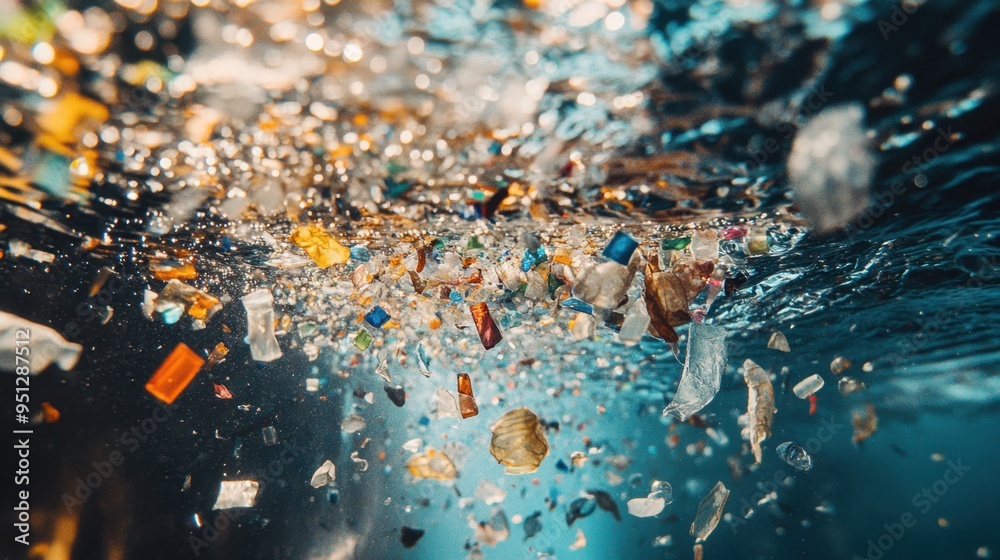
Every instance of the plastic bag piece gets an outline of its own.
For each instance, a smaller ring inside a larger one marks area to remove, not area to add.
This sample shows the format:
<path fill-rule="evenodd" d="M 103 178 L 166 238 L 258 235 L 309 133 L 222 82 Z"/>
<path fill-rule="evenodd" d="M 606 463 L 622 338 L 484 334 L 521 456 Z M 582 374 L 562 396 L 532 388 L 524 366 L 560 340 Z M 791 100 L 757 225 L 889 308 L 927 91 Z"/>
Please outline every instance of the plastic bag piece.
<path fill-rule="evenodd" d="M 486 303 L 482 302 L 471 305 L 470 310 L 482 343 L 485 349 L 489 350 L 496 346 L 503 338 L 502 334 L 493 319 Z"/>
<path fill-rule="evenodd" d="M 247 314 L 248 334 L 252 357 L 255 361 L 266 362 L 274 361 L 282 356 L 282 352 L 275 337 L 274 330 L 275 316 L 273 306 L 273 297 L 268 289 L 260 289 L 242 297 L 242 301 Z"/>
<path fill-rule="evenodd" d="M 537 416 L 528 408 L 519 408 L 506 413 L 490 428 L 493 433 L 489 450 L 497 461 L 505 466 L 505 472 L 512 475 L 529 474 L 535 472 L 550 450 L 542 427 Z"/>
<path fill-rule="evenodd" d="M 473 393 L 470 376 L 466 373 L 459 373 L 457 377 L 457 387 L 460 413 L 463 419 L 469 418 L 477 415 L 479 411 Z"/>
<path fill-rule="evenodd" d="M 204 364 L 204 360 L 183 343 L 179 343 L 171 353 L 164 361 L 145 385 L 146 390 L 155 397 L 167 404 L 172 404 L 186 388 Z"/>
<path fill-rule="evenodd" d="M 219 510 L 241 507 L 253 507 L 256 500 L 259 489 L 259 483 L 251 480 L 243 480 L 241 481 L 222 481 L 217 499 L 212 509 Z"/>
<path fill-rule="evenodd" d="M 314 473 L 310 481 L 310 485 L 314 488 L 320 488 L 331 485 L 336 481 L 336 469 L 334 463 L 327 459 Z"/>
<path fill-rule="evenodd" d="M 613 236 L 602 252 L 602 256 L 627 267 L 632 256 L 639 244 L 631 235 L 624 230 L 618 230 Z"/>
<path fill-rule="evenodd" d="M 678 389 L 673 400 L 663 411 L 664 416 L 669 414 L 683 421 L 706 406 L 715 396 L 718 391 L 727 362 L 726 347 L 727 332 L 721 327 L 699 323 L 693 323 L 690 328 L 685 363 Z"/>
<path fill-rule="evenodd" d="M 771 435 L 771 425 L 775 411 L 773 386 L 767 373 L 759 366 L 749 359 L 744 362 L 744 379 L 748 388 L 748 401 L 747 412 L 740 420 L 744 427 L 741 435 L 750 442 L 756 465 L 761 463 L 762 456 L 761 443 Z"/>
<path fill-rule="evenodd" d="M 82 346 L 65 340 L 58 332 L 51 328 L 40 324 L 34 323 L 10 313 L 0 312 L 0 335 L 4 342 L 0 347 L 0 370 L 12 373 L 19 371 L 17 367 L 31 366 L 28 370 L 31 374 L 38 374 L 54 362 L 60 369 L 68 371 L 75 367 L 82 350 Z M 31 346 L 29 350 L 17 350 Z M 30 351 L 30 357 L 24 353 Z"/>
<path fill-rule="evenodd" d="M 695 518 L 690 529 L 690 534 L 696 538 L 697 543 L 703 542 L 714 531 L 722 516 L 723 510 L 728 500 L 730 492 L 720 480 L 699 504 Z"/>
<path fill-rule="evenodd" d="M 424 453 L 416 454 L 408 461 L 407 466 L 409 473 L 415 477 L 433 479 L 444 481 L 452 480 L 458 477 L 458 473 L 456 467 L 448 455 L 429 446 Z"/>
<path fill-rule="evenodd" d="M 304 250 L 307 254 L 321 269 L 325 269 L 336 264 L 347 262 L 351 256 L 351 251 L 337 240 L 321 226 L 313 224 L 299 227 L 292 232 L 290 239 L 292 243 Z"/>

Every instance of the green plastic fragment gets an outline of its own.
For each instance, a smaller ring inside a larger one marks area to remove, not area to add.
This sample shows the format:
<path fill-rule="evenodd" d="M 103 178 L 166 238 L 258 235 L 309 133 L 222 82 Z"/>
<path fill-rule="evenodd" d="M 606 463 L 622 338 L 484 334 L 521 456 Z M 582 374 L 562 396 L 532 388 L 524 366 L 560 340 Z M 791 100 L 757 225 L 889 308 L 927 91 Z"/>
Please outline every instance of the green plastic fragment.
<path fill-rule="evenodd" d="M 363 351 L 367 349 L 370 345 L 373 339 L 366 329 L 362 329 L 356 336 L 354 340 L 354 344 L 359 350 Z"/>
<path fill-rule="evenodd" d="M 691 244 L 691 237 L 677 237 L 679 238 L 665 239 L 661 240 L 661 248 L 664 250 L 682 250 L 686 248 Z"/>

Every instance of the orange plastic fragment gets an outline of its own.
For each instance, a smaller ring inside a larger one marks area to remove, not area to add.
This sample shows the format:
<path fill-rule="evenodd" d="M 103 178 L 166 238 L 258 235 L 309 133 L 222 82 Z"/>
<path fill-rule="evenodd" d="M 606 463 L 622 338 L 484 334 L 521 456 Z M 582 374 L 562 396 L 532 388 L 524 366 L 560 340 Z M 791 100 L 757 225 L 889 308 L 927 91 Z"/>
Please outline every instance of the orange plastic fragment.
<path fill-rule="evenodd" d="M 44 419 L 46 423 L 53 423 L 59 420 L 60 416 L 60 412 L 52 405 L 48 402 L 42 402 L 42 410 Z"/>
<path fill-rule="evenodd" d="M 172 404 L 192 380 L 206 361 L 183 343 L 179 343 L 153 375 L 146 384 L 146 390 L 154 396 L 167 404 Z"/>
<path fill-rule="evenodd" d="M 815 414 L 817 410 L 817 399 L 816 395 L 810 395 L 808 398 L 809 404 L 810 402 L 809 415 L 811 416 Z"/>
<path fill-rule="evenodd" d="M 488 350 L 497 345 L 503 338 L 499 329 L 493 319 L 486 303 L 482 302 L 471 305 L 470 309 L 471 313 L 484 348 Z"/>
<path fill-rule="evenodd" d="M 157 262 L 150 264 L 150 270 L 156 279 L 166 281 L 173 279 L 184 281 L 198 278 L 198 273 L 194 265 L 188 262 L 181 263 L 177 262 Z"/>
<path fill-rule="evenodd" d="M 233 397 L 232 393 L 228 389 L 225 385 L 213 383 L 214 392 L 217 397 L 221 399 L 232 399 Z"/>
<path fill-rule="evenodd" d="M 457 388 L 459 396 L 459 410 L 463 419 L 472 417 L 477 415 L 479 411 L 473 393 L 470 376 L 466 373 L 459 373 L 457 379 Z"/>

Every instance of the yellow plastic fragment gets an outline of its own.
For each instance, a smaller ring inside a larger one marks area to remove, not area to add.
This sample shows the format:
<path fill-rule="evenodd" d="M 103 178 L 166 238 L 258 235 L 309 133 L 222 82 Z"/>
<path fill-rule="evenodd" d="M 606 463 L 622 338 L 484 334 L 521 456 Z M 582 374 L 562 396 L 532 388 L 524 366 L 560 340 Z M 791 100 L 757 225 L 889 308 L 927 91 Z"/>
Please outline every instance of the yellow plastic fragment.
<path fill-rule="evenodd" d="M 341 264 L 348 261 L 350 257 L 350 250 L 338 241 L 328 232 L 320 226 L 314 224 L 299 227 L 293 231 L 290 238 L 291 242 L 305 251 L 322 270 L 336 264 Z"/>

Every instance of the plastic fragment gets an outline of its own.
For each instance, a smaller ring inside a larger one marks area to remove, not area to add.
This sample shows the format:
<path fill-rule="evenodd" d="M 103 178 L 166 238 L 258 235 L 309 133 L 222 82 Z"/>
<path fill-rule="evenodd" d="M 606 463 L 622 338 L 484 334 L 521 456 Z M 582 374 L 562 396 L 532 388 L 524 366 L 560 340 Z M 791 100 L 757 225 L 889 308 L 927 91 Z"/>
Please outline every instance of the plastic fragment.
<path fill-rule="evenodd" d="M 365 314 L 364 318 L 367 323 L 376 328 L 382 328 L 391 318 L 388 312 L 384 310 L 381 306 L 374 306 L 369 312 Z"/>
<path fill-rule="evenodd" d="M 572 280 L 572 294 L 576 298 L 599 309 L 613 309 L 621 305 L 642 259 L 638 251 L 635 251 L 627 265 L 601 257 L 596 257 L 583 264 L 578 272 Z"/>
<path fill-rule="evenodd" d="M 488 505 L 492 505 L 503 502 L 507 496 L 507 492 L 497 485 L 487 480 L 482 480 L 477 487 L 474 493 L 475 497 L 481 500 Z"/>
<path fill-rule="evenodd" d="M 321 488 L 325 486 L 333 485 L 336 479 L 336 469 L 334 463 L 327 459 L 313 474 L 310 481 L 310 485 L 314 488 Z"/>
<path fill-rule="evenodd" d="M 840 374 L 844 371 L 851 367 L 852 364 L 850 360 L 840 356 L 834 358 L 831 362 L 830 367 L 831 372 L 835 374 Z"/>
<path fill-rule="evenodd" d="M 629 233 L 623 230 L 617 230 L 602 252 L 602 256 L 627 267 L 632 256 L 639 244 Z"/>
<path fill-rule="evenodd" d="M 424 530 L 412 528 L 405 526 L 401 527 L 401 542 L 404 548 L 408 549 L 414 547 L 420 539 L 425 533 Z"/>
<path fill-rule="evenodd" d="M 17 240 L 13 240 L 8 243 L 9 253 L 12 257 L 24 257 L 40 263 L 51 263 L 55 261 L 55 256 L 54 254 L 32 248 L 30 244 Z"/>
<path fill-rule="evenodd" d="M 422 445 L 423 444 L 423 440 L 419 438 L 415 438 L 407 441 L 402 447 L 402 449 L 410 452 L 411 453 L 417 453 Z"/>
<path fill-rule="evenodd" d="M 867 439 L 877 431 L 878 421 L 874 405 L 867 403 L 863 412 L 854 411 L 852 414 L 852 423 L 854 431 L 852 442 L 856 444 Z"/>
<path fill-rule="evenodd" d="M 528 540 L 537 534 L 542 531 L 541 515 L 541 511 L 534 511 L 532 514 L 525 518 L 522 525 L 525 533 L 525 540 Z"/>
<path fill-rule="evenodd" d="M 473 393 L 470 376 L 466 373 L 459 373 L 457 376 L 457 387 L 459 406 L 459 411 L 463 419 L 469 418 L 477 415 L 479 411 Z"/>
<path fill-rule="evenodd" d="M 590 515 L 595 511 L 597 504 L 595 499 L 590 496 L 577 498 L 570 503 L 566 512 L 566 517 L 567 525 L 570 526 L 578 519 L 586 517 Z"/>
<path fill-rule="evenodd" d="M 809 471 L 812 467 L 812 459 L 805 449 L 798 445 L 792 442 L 786 442 L 776 446 L 776 451 L 778 455 L 785 463 L 798 470 L 803 471 Z"/>
<path fill-rule="evenodd" d="M 274 325 L 275 319 L 273 304 L 274 299 L 270 291 L 266 289 L 260 289 L 242 297 L 242 301 L 247 314 L 248 333 L 252 357 L 255 361 L 266 362 L 274 361 L 282 356 L 282 352 L 275 337 Z"/>
<path fill-rule="evenodd" d="M 818 374 L 814 374 L 804 379 L 795 385 L 792 390 L 796 397 L 801 399 L 805 399 L 816 393 L 823 387 L 825 383 L 822 377 Z"/>
<path fill-rule="evenodd" d="M 534 473 L 550 450 L 542 427 L 537 416 L 531 410 L 522 407 L 505 413 L 490 429 L 493 433 L 489 450 L 497 461 L 505 466 L 505 473 L 515 475 Z"/>
<path fill-rule="evenodd" d="M 432 416 L 436 418 L 445 418 L 449 417 L 456 418 L 461 418 L 458 395 L 453 392 L 440 387 L 436 389 L 433 398 L 434 407 L 432 411 Z"/>
<path fill-rule="evenodd" d="M 766 231 L 761 229 L 754 229 L 751 233 L 746 236 L 746 243 L 748 255 L 761 255 L 769 253 L 770 245 Z"/>
<path fill-rule="evenodd" d="M 291 242 L 304 250 L 309 257 L 322 269 L 346 262 L 351 256 L 350 250 L 335 239 L 332 235 L 319 225 L 312 224 L 297 228 L 292 233 L 290 237 Z"/>
<path fill-rule="evenodd" d="M 651 486 L 651 492 L 649 496 L 651 497 L 655 496 L 663 499 L 666 505 L 672 504 L 673 500 L 672 487 L 668 482 L 664 481 L 654 480 Z"/>
<path fill-rule="evenodd" d="M 188 262 L 166 261 L 154 262 L 149 264 L 150 271 L 156 279 L 166 281 L 175 279 L 183 281 L 197 279 L 198 273 L 193 264 Z"/>
<path fill-rule="evenodd" d="M 784 334 L 776 330 L 769 339 L 767 347 L 770 349 L 778 350 L 784 352 L 790 352 L 790 348 L 787 340 Z"/>
<path fill-rule="evenodd" d="M 360 245 L 356 245 L 350 248 L 350 253 L 351 259 L 356 261 L 365 263 L 371 261 L 371 254 L 368 248 L 364 246 Z"/>
<path fill-rule="evenodd" d="M 593 316 L 585 313 L 578 313 L 569 323 L 569 330 L 574 340 L 579 341 L 591 338 L 595 335 L 596 322 Z"/>
<path fill-rule="evenodd" d="M 625 316 L 618 334 L 618 340 L 628 345 L 632 345 L 641 341 L 649 328 L 650 322 L 650 317 L 647 311 L 646 304 L 643 299 L 637 299 L 630 307 L 628 312 Z"/>
<path fill-rule="evenodd" d="M 693 547 L 693 560 L 703 560 L 703 545 L 697 542 Z"/>
<path fill-rule="evenodd" d="M 183 343 L 179 343 L 147 382 L 145 386 L 146 390 L 155 397 L 167 404 L 172 404 L 179 396 L 193 379 L 204 363 L 203 359 Z"/>
<path fill-rule="evenodd" d="M 205 370 L 209 370 L 222 361 L 230 350 L 220 341 L 213 349 L 206 361 L 204 368 Z"/>
<path fill-rule="evenodd" d="M 710 262 L 705 263 L 689 262 L 678 264 L 668 271 L 662 269 L 657 259 L 653 258 L 647 264 L 644 277 L 644 297 L 651 322 L 651 329 L 653 334 L 668 343 L 677 343 L 679 338 L 673 328 L 691 322 L 689 308 L 691 303 L 706 285 L 714 269 L 714 264 Z"/>
<path fill-rule="evenodd" d="M 587 544 L 587 540 L 585 535 L 582 529 L 577 529 L 576 535 L 573 542 L 569 547 L 570 550 L 579 550 L 585 548 Z"/>
<path fill-rule="evenodd" d="M 388 383 L 392 383 L 392 378 L 389 372 L 388 364 L 388 360 L 383 359 L 376 368 L 375 373 L 384 379 Z"/>
<path fill-rule="evenodd" d="M 587 492 L 593 495 L 599 508 L 612 514 L 617 521 L 621 521 L 621 515 L 617 504 L 610 494 L 604 491 L 598 490 L 588 490 Z"/>
<path fill-rule="evenodd" d="M 68 371 L 74 368 L 82 350 L 82 346 L 65 340 L 58 332 L 49 327 L 32 322 L 12 314 L 0 311 L 0 337 L 4 342 L 0 347 L 0 370 L 13 373 L 17 371 L 17 367 L 26 365 L 24 355 L 18 360 L 18 349 L 30 346 L 30 374 L 38 374 L 54 362 L 60 369 Z"/>
<path fill-rule="evenodd" d="M 405 404 L 406 396 L 405 390 L 399 385 L 393 386 L 385 385 L 384 390 L 391 402 L 397 407 L 401 407 Z"/>
<path fill-rule="evenodd" d="M 253 507 L 256 500 L 259 489 L 259 483 L 251 480 L 242 480 L 238 481 L 224 481 L 220 482 L 220 487 L 218 496 L 212 508 L 214 510 L 221 510 L 242 507 Z"/>
<path fill-rule="evenodd" d="M 661 242 L 660 246 L 663 251 L 681 251 L 688 247 L 691 243 L 691 237 L 678 237 L 676 238 L 664 238 Z"/>
<path fill-rule="evenodd" d="M 366 350 L 369 346 L 373 339 L 366 329 L 361 329 L 357 334 L 354 339 L 354 343 L 355 347 L 362 351 Z"/>
<path fill-rule="evenodd" d="M 761 443 L 772 434 L 770 428 L 775 410 L 773 388 L 768 375 L 763 369 L 748 358 L 744 363 L 744 380 L 748 389 L 748 404 L 746 414 L 740 418 L 740 422 L 744 427 L 741 433 L 742 437 L 750 442 L 756 465 L 761 463 L 762 457 Z"/>
<path fill-rule="evenodd" d="M 306 390 L 309 392 L 315 392 L 319 390 L 320 384 L 320 380 L 317 378 L 306 378 Z"/>
<path fill-rule="evenodd" d="M 351 414 L 341 419 L 341 426 L 342 430 L 348 433 L 354 433 L 363 430 L 366 426 L 366 421 L 362 416 L 355 414 Z"/>
<path fill-rule="evenodd" d="M 269 426 L 262 428 L 262 435 L 264 442 L 265 446 L 271 446 L 276 445 L 278 441 L 276 429 L 272 426 Z"/>
<path fill-rule="evenodd" d="M 59 410 L 49 402 L 44 401 L 41 403 L 42 419 L 47 423 L 54 423 L 58 421 L 61 415 Z"/>
<path fill-rule="evenodd" d="M 482 343 L 485 349 L 489 350 L 496 346 L 503 338 L 502 334 L 493 319 L 486 303 L 482 302 L 471 305 L 470 310 Z"/>
<path fill-rule="evenodd" d="M 407 463 L 408 472 L 415 477 L 420 478 L 434 479 L 444 481 L 452 480 L 456 478 L 458 473 L 456 467 L 448 455 L 441 451 L 436 451 L 433 447 L 428 447 L 424 453 L 415 454 Z"/>
<path fill-rule="evenodd" d="M 164 288 L 153 300 L 151 304 L 154 310 L 163 316 L 164 322 L 171 324 L 177 321 L 184 312 L 197 320 L 208 321 L 222 306 L 218 298 L 206 292 L 187 285 L 177 280 L 170 280 Z"/>
<path fill-rule="evenodd" d="M 838 383 L 838 389 L 841 395 L 846 397 L 848 395 L 852 393 L 867 389 L 867 386 L 862 382 L 856 379 L 849 377 L 842 377 Z"/>
<path fill-rule="evenodd" d="M 493 546 L 508 539 L 510 535 L 508 522 L 504 511 L 500 509 L 496 509 L 491 516 L 490 520 L 486 522 L 477 522 L 470 519 L 470 525 L 474 531 L 474 538 L 481 543 L 489 546 Z"/>
<path fill-rule="evenodd" d="M 665 507 L 666 503 L 664 499 L 651 494 L 645 498 L 636 498 L 630 499 L 627 503 L 627 509 L 629 514 L 639 518 L 657 516 Z"/>
<path fill-rule="evenodd" d="M 720 521 L 725 506 L 731 493 L 720 480 L 699 504 L 695 518 L 690 529 L 690 534 L 696 538 L 696 542 L 703 542 L 714 530 Z"/>
<path fill-rule="evenodd" d="M 664 416 L 669 414 L 683 421 L 703 408 L 713 400 L 719 389 L 722 375 L 726 368 L 726 331 L 721 327 L 699 323 L 691 324 L 685 362 L 680 382 L 674 399 L 663 411 Z"/>
<path fill-rule="evenodd" d="M 358 469 L 363 472 L 368 470 L 369 466 L 368 461 L 364 459 L 359 457 L 359 451 L 353 451 L 350 456 L 352 462 L 358 465 Z"/>
<path fill-rule="evenodd" d="M 220 399 L 232 399 L 233 397 L 232 393 L 228 389 L 225 385 L 213 383 L 213 388 L 215 396 Z"/>

